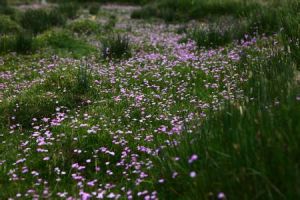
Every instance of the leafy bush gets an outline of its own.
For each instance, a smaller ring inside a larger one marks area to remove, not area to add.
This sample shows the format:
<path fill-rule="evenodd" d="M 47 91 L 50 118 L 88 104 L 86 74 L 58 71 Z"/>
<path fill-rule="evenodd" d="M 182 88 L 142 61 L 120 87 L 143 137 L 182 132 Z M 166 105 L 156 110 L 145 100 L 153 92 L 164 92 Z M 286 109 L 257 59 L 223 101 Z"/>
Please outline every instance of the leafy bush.
<path fill-rule="evenodd" d="M 108 38 L 102 42 L 102 56 L 105 58 L 111 59 L 114 58 L 120 59 L 121 58 L 130 56 L 131 52 L 130 51 L 129 38 L 126 36 L 122 36 L 118 34 L 119 35 L 115 35 Z"/>
<path fill-rule="evenodd" d="M 4 15 L 0 15 L 0 35 L 3 34 L 18 33 L 20 32 L 22 28 L 21 27 L 18 23 L 14 21 L 9 17 Z"/>
<path fill-rule="evenodd" d="M 100 25 L 94 21 L 86 19 L 84 20 L 80 20 L 74 21 L 68 25 L 69 29 L 74 32 L 76 33 L 83 34 L 89 34 L 87 35 L 94 33 L 99 33 L 100 31 Z"/>

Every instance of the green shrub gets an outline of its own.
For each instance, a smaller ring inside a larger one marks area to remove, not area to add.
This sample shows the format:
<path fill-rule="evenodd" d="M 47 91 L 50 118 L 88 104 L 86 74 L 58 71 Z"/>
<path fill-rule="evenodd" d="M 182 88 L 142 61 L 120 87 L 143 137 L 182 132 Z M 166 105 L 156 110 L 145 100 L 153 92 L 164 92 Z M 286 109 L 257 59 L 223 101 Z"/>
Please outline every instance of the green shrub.
<path fill-rule="evenodd" d="M 80 20 L 74 21 L 68 25 L 69 29 L 74 32 L 76 33 L 83 34 L 89 34 L 87 35 L 94 33 L 99 33 L 100 31 L 100 25 L 96 22 L 91 20 L 85 19 L 84 20 Z"/>
<path fill-rule="evenodd" d="M 60 26 L 64 24 L 65 23 L 65 19 L 57 10 L 53 10 L 49 12 L 46 12 L 48 11 L 41 9 L 37 9 L 39 10 L 27 10 L 22 17 L 20 21 L 21 21 L 22 26 L 30 31 L 35 35 L 44 31 L 48 29 L 53 26 Z"/>
<path fill-rule="evenodd" d="M 115 58 L 119 59 L 125 57 L 129 57 L 131 53 L 129 41 L 129 38 L 126 36 L 122 36 L 118 34 L 119 35 L 115 35 L 108 38 L 102 42 L 102 57 L 110 59 Z"/>
<path fill-rule="evenodd" d="M 32 31 L 33 34 L 37 34 L 42 32 L 48 29 L 50 25 L 49 26 L 48 17 L 48 13 L 44 10 L 38 9 L 40 10 L 27 10 L 24 14 L 21 19 L 21 24 L 23 27 L 24 28 L 29 30 Z"/>
<path fill-rule="evenodd" d="M 21 27 L 18 23 L 14 21 L 9 17 L 4 15 L 0 15 L 0 35 L 3 34 L 19 33 L 20 32 L 22 28 Z"/>

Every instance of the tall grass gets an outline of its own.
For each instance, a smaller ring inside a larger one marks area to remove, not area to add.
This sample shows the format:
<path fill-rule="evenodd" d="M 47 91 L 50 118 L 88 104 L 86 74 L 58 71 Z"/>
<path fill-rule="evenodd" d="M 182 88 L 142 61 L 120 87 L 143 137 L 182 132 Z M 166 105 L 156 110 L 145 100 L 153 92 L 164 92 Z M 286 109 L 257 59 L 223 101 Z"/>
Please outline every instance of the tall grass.
<path fill-rule="evenodd" d="M 112 58 L 118 59 L 130 56 L 131 52 L 130 43 L 129 44 L 129 39 L 127 36 L 118 34 L 116 35 L 111 36 L 102 42 L 102 57 L 108 59 L 114 59 Z"/>
<path fill-rule="evenodd" d="M 35 35 L 44 31 L 48 29 L 53 26 L 59 26 L 64 24 L 65 23 L 65 19 L 61 14 L 61 13 L 55 10 L 48 12 L 47 11 L 42 9 L 37 9 L 39 10 L 27 10 L 23 15 L 20 21 L 20 22 L 24 29 L 28 29 L 30 31 Z"/>
<path fill-rule="evenodd" d="M 298 156 L 300 152 L 300 104 L 299 100 L 300 88 L 294 83 L 294 70 L 295 66 L 288 55 L 274 52 L 274 55 L 268 58 L 254 55 L 260 62 L 242 60 L 243 66 L 247 68 L 249 79 L 245 87 L 245 93 L 250 99 L 240 102 L 226 104 L 221 111 L 212 115 L 202 124 L 197 133 L 183 136 L 181 145 L 161 156 L 158 160 L 158 169 L 160 176 L 166 178 L 164 188 L 158 184 L 156 188 L 160 191 L 162 199 L 180 198 L 190 199 L 298 199 L 300 195 L 299 185 L 300 181 L 300 169 Z M 187 161 L 195 153 L 199 159 L 192 164 Z M 179 174 L 177 178 L 171 178 L 174 171 Z M 179 157 L 180 161 L 174 161 L 173 157 Z M 192 171 L 194 176 L 189 176 Z"/>
<path fill-rule="evenodd" d="M 249 2 L 244 1 L 226 0 L 227 1 L 211 0 L 206 1 L 198 0 L 163 0 L 161 1 L 156 1 L 152 2 L 145 6 L 140 10 L 133 12 L 132 17 L 135 18 L 141 18 L 158 17 L 163 19 L 166 21 L 182 20 L 185 21 L 191 19 L 198 19 L 212 15 L 220 16 L 221 15 L 232 14 L 236 16 L 242 15 L 243 13 L 248 12 L 254 9 L 259 5 L 253 1 L 247 1 Z"/>
<path fill-rule="evenodd" d="M 25 54 L 33 52 L 35 50 L 34 39 L 32 35 L 32 34 L 25 32 L 20 32 L 15 35 L 7 36 L 8 35 L 2 36 L 0 38 L 0 52 L 3 53 L 16 52 L 21 54 Z"/>

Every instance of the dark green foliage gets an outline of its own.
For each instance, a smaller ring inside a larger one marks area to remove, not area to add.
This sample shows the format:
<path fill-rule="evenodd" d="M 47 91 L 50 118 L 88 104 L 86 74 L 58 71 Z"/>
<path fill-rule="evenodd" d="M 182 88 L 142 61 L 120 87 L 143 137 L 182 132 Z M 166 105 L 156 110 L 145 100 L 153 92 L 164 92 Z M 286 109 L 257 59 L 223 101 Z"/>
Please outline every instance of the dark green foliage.
<path fill-rule="evenodd" d="M 277 8 L 258 8 L 253 12 L 249 13 L 246 17 L 248 18 L 249 24 L 249 32 L 253 33 L 254 32 L 261 34 L 264 34 L 269 35 L 273 34 L 279 30 L 281 26 L 281 16 L 282 18 L 281 10 Z"/>
<path fill-rule="evenodd" d="M 10 34 L 19 33 L 21 30 L 21 28 L 19 24 L 11 19 L 10 17 L 4 15 L 0 15 L 0 35 L 6 34 Z"/>
<path fill-rule="evenodd" d="M 20 21 L 23 28 L 27 29 L 33 33 L 35 35 L 44 31 L 53 26 L 59 26 L 64 24 L 65 20 L 65 19 L 57 10 L 53 10 L 48 13 L 47 11 L 42 9 L 37 9 L 39 10 L 29 10 L 25 12 Z"/>
<path fill-rule="evenodd" d="M 190 135 L 185 135 L 180 146 L 161 155 L 160 164 L 155 170 L 160 172 L 162 177 L 166 177 L 166 185 L 156 187 L 160 194 L 162 199 L 182 198 L 187 199 L 217 199 L 218 193 L 223 192 L 228 199 L 296 199 L 300 198 L 300 191 L 298 187 L 300 183 L 299 153 L 300 137 L 300 102 L 296 98 L 299 93 L 299 88 L 293 82 L 293 65 L 285 54 L 275 54 L 269 58 L 258 56 L 260 63 L 244 63 L 248 68 L 243 70 L 247 71 L 250 77 L 250 81 L 246 83 L 246 94 L 255 99 L 247 102 L 227 103 L 222 110 L 212 115 L 202 124 L 197 133 Z M 197 154 L 200 158 L 191 165 L 186 160 L 193 154 Z M 196 178 L 190 178 L 189 173 L 194 170 L 197 174 Z M 179 175 L 175 180 L 170 177 L 175 170 Z M 180 161 L 173 161 L 173 157 L 180 157 Z"/>
<path fill-rule="evenodd" d="M 270 104 L 277 99 L 283 99 L 285 98 L 293 83 L 294 71 L 293 65 L 288 55 L 283 55 L 283 53 L 274 52 L 272 56 L 267 59 L 263 59 L 263 57 L 257 57 L 256 61 L 244 58 L 242 60 L 242 68 L 249 70 L 249 79 L 245 85 L 245 92 L 248 97 L 253 98 L 257 105 L 261 105 L 264 106 Z M 251 54 L 251 52 L 245 52 L 245 54 Z"/>
<path fill-rule="evenodd" d="M 118 34 L 110 37 L 103 41 L 102 46 L 102 57 L 110 59 L 115 58 L 119 59 L 121 58 L 130 56 L 131 53 L 130 50 L 129 38 L 126 36 L 122 36 Z"/>
<path fill-rule="evenodd" d="M 13 51 L 13 47 L 15 46 L 15 42 L 14 37 L 6 36 L 1 36 L 0 39 L 0 52 L 2 53 L 6 53 L 12 51 Z"/>
<path fill-rule="evenodd" d="M 30 29 L 34 34 L 40 33 L 44 31 L 49 28 L 48 17 L 48 13 L 44 10 L 27 10 L 22 17 L 21 21 L 21 25 L 26 29 Z"/>
<path fill-rule="evenodd" d="M 31 34 L 29 33 L 21 33 L 16 36 L 16 44 L 15 49 L 17 53 L 28 53 L 34 50 L 33 42 L 33 38 Z"/>
<path fill-rule="evenodd" d="M 297 64 L 297 68 L 300 69 L 300 26 L 299 22 L 300 18 L 300 15 L 299 14 L 294 16 L 292 15 L 288 15 L 283 18 L 283 23 L 282 21 L 283 27 L 283 29 L 281 33 L 281 37 L 284 45 L 287 51 L 289 52 L 296 63 Z"/>
<path fill-rule="evenodd" d="M 15 9 L 9 6 L 4 6 L 0 5 L 0 12 L 1 14 L 13 16 L 15 13 L 16 12 Z"/>
<path fill-rule="evenodd" d="M 207 0 L 209 1 L 195 0 L 162 0 L 160 1 L 155 1 L 145 6 L 140 10 L 134 11 L 131 18 L 143 18 L 156 17 L 161 18 L 168 22 L 177 20 L 181 21 L 185 21 L 191 19 L 198 19 L 212 15 L 223 15 L 232 14 L 236 16 L 244 15 L 243 13 L 251 11 L 258 5 L 252 2 L 248 3 L 243 1 L 233 1 L 231 0 L 227 1 Z"/>
<path fill-rule="evenodd" d="M 30 53 L 35 50 L 34 45 L 34 40 L 31 34 L 29 33 L 21 32 L 17 34 L 9 36 L 4 36 L 0 37 L 0 52 L 5 53 L 12 52 L 16 52 L 22 54 Z"/>
<path fill-rule="evenodd" d="M 7 0 L 0 0 L 0 6 L 7 6 Z"/>
<path fill-rule="evenodd" d="M 48 23 L 52 26 L 63 26 L 65 24 L 66 20 L 66 18 L 56 9 L 54 9 L 50 11 L 48 15 L 48 21 L 49 21 Z"/>
<path fill-rule="evenodd" d="M 249 26 L 248 21 L 244 20 L 234 20 L 231 18 L 227 19 L 224 19 L 214 23 L 210 24 L 209 24 L 207 28 L 202 27 L 200 28 L 196 28 L 192 30 L 187 30 L 187 28 L 181 30 L 186 32 L 187 37 L 182 39 L 182 43 L 187 41 L 187 39 L 191 39 L 194 40 L 199 48 L 203 47 L 210 48 L 216 48 L 220 46 L 224 46 L 233 42 L 234 41 L 238 41 L 245 38 L 245 34 L 251 35 L 251 32 L 249 30 Z"/>
<path fill-rule="evenodd" d="M 78 20 L 74 21 L 68 25 L 69 29 L 73 32 L 80 34 L 85 34 L 89 35 L 94 33 L 95 34 L 99 33 L 101 30 L 100 24 L 99 24 L 95 21 L 90 20 L 86 19 L 84 20 Z"/>
<path fill-rule="evenodd" d="M 198 47 L 210 47 L 214 48 L 216 47 L 225 45 L 232 42 L 233 41 L 233 37 L 230 30 L 220 30 L 216 28 L 212 27 L 211 27 L 207 30 L 198 30 L 196 29 L 192 32 L 190 37 L 195 41 Z"/>
<path fill-rule="evenodd" d="M 64 3 L 60 3 L 57 9 L 58 9 L 58 12 L 63 14 L 66 17 L 72 19 L 76 18 L 78 12 L 80 8 L 80 5 L 78 3 L 74 2 L 62 2 Z"/>
<path fill-rule="evenodd" d="M 92 15 L 97 15 L 99 11 L 100 7 L 100 4 L 94 3 L 92 3 L 89 7 L 89 13 Z"/>
<path fill-rule="evenodd" d="M 79 93 L 83 94 L 87 92 L 89 89 L 91 85 L 91 75 L 89 71 L 88 73 L 87 65 L 81 65 L 78 70 L 77 77 L 77 88 L 76 88 L 78 92 Z"/>

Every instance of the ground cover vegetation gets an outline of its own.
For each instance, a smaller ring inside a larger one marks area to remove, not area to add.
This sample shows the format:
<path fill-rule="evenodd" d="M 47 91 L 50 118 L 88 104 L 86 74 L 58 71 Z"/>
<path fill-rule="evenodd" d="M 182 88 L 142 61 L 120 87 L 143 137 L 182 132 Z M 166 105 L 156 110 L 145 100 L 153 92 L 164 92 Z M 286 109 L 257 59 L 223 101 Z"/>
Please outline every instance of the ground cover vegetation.
<path fill-rule="evenodd" d="M 300 199 L 300 167 L 300 78 L 299 67 L 300 3 L 295 0 L 286 1 L 198 0 L 135 0 L 113 1 L 118 4 L 110 4 L 106 1 L 48 1 L 42 4 L 37 1 L 15 1 L 0 1 L 0 199 L 225 199 Z"/>

